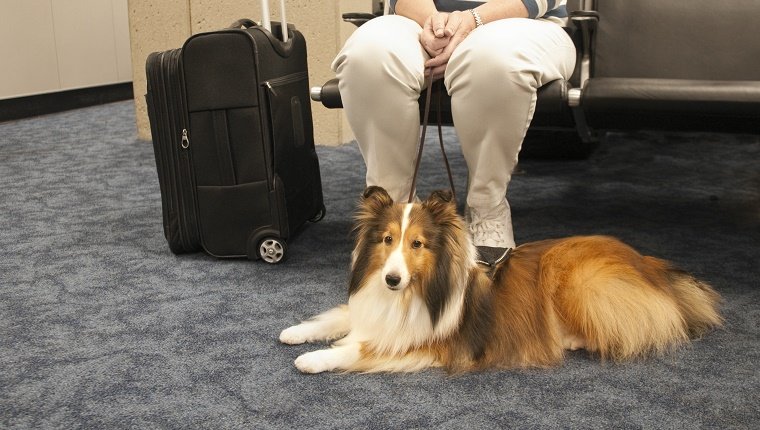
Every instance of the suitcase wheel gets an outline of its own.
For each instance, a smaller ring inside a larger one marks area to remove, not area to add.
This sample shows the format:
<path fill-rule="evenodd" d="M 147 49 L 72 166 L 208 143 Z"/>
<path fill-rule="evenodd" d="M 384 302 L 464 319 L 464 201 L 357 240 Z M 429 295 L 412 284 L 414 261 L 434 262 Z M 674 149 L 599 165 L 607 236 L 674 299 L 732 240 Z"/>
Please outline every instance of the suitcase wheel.
<path fill-rule="evenodd" d="M 279 239 L 271 237 L 267 237 L 260 242 L 259 249 L 259 255 L 264 262 L 271 264 L 275 264 L 281 262 L 284 258 L 286 254 L 286 243 Z"/>
<path fill-rule="evenodd" d="M 326 213 L 326 209 L 324 205 L 324 203 L 319 210 L 313 217 L 308 220 L 313 223 L 314 223 L 318 222 L 323 219 Z"/>

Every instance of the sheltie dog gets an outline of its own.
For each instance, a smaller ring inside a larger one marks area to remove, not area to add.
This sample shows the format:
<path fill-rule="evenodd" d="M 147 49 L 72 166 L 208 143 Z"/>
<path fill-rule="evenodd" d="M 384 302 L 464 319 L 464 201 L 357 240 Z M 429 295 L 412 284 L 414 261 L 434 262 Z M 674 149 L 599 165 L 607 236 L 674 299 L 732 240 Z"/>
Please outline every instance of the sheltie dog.
<path fill-rule="evenodd" d="M 491 368 L 546 367 L 562 363 L 564 351 L 584 348 L 604 360 L 620 361 L 664 352 L 722 323 L 717 307 L 721 298 L 710 286 L 654 257 L 644 256 L 615 238 L 600 236 L 573 237 L 533 242 L 518 246 L 507 260 L 492 269 L 476 263 L 477 253 L 450 192 L 437 190 L 424 202 L 396 205 L 384 189 L 370 186 L 361 197 L 354 227 L 355 245 L 352 257 L 348 302 L 280 332 L 280 341 L 287 344 L 337 340 L 332 347 L 302 354 L 294 361 L 297 368 L 306 374 L 327 371 L 394 372 L 418 371 L 430 367 L 442 367 L 451 373 Z"/>

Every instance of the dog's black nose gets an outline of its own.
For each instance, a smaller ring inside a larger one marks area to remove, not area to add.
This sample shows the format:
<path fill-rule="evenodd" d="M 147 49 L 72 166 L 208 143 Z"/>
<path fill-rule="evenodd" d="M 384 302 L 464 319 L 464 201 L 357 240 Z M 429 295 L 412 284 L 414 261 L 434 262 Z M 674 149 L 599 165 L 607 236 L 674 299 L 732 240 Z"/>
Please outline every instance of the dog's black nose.
<path fill-rule="evenodd" d="M 393 287 L 394 287 L 398 286 L 401 280 L 400 276 L 396 274 L 390 274 L 386 275 L 385 280 L 388 286 Z"/>

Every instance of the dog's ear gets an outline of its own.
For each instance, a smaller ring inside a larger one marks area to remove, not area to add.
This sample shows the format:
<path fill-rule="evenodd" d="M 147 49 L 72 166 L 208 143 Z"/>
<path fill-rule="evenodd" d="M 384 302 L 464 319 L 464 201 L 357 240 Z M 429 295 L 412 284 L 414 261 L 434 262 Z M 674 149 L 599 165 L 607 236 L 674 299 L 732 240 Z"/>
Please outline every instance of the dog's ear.
<path fill-rule="evenodd" d="M 368 212 L 376 214 L 388 207 L 392 206 L 394 202 L 386 190 L 378 186 L 369 186 L 364 191 L 361 199 L 360 206 L 363 212 Z"/>
<path fill-rule="evenodd" d="M 370 185 L 369 187 L 365 188 L 362 194 L 362 199 L 367 200 L 365 199 L 373 198 L 383 200 L 387 200 L 391 202 L 387 204 L 393 204 L 393 200 L 386 190 L 382 187 L 378 187 L 377 185 Z"/>
<path fill-rule="evenodd" d="M 438 201 L 442 203 L 449 203 L 454 201 L 454 196 L 452 190 L 437 190 L 432 192 L 428 200 L 434 200 Z"/>
<path fill-rule="evenodd" d="M 432 192 L 428 199 L 423 202 L 423 207 L 430 211 L 434 215 L 456 215 L 456 202 L 453 194 L 451 190 L 438 190 Z"/>

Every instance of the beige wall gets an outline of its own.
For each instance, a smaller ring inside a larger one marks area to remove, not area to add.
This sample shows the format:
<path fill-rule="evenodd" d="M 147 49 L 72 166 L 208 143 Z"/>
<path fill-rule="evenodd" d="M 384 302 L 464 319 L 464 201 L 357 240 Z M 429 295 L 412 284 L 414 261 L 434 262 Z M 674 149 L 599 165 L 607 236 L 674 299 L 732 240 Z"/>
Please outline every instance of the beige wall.
<path fill-rule="evenodd" d="M 2 61 L 0 68 L 0 99 L 12 98 L 57 91 L 131 81 L 130 48 L 126 0 L 26 0 L 22 1 L 0 0 L 0 57 Z"/>
<path fill-rule="evenodd" d="M 256 0 L 129 0 L 129 14 L 133 75 L 138 131 L 141 138 L 148 139 L 150 132 L 144 96 L 146 90 L 145 61 L 149 53 L 180 47 L 191 34 L 223 28 L 239 18 L 251 18 L 258 22 L 260 18 L 260 2 Z M 287 0 L 287 20 L 298 28 L 307 40 L 310 77 L 310 85 L 318 85 L 335 76 L 328 66 L 345 39 L 353 30 L 353 26 L 342 22 L 339 16 L 344 12 L 371 12 L 372 0 L 341 0 L 331 1 Z M 329 110 L 313 102 L 315 140 L 318 144 L 335 145 L 352 140 L 352 135 L 344 119 L 342 110 Z M 279 20 L 279 1 L 271 1 L 270 11 L 273 20 Z"/>

